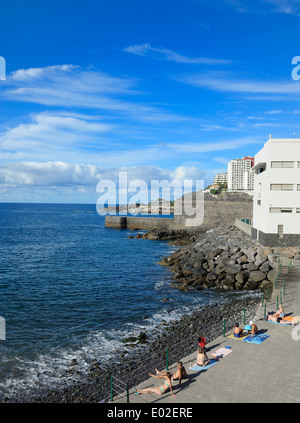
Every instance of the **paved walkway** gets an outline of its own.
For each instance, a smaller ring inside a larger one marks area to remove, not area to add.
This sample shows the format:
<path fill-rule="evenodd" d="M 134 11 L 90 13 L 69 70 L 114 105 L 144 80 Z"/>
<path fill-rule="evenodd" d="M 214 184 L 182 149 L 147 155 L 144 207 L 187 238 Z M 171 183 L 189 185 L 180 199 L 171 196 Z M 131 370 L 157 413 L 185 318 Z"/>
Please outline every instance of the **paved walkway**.
<path fill-rule="evenodd" d="M 203 372 L 192 372 L 189 368 L 196 361 L 196 351 L 182 360 L 191 378 L 190 381 L 184 380 L 180 388 L 175 380 L 173 387 L 176 398 L 169 392 L 161 396 L 150 394 L 143 394 L 139 396 L 130 389 L 130 403 L 167 403 L 171 404 L 186 403 L 276 403 L 300 403 L 300 324 L 294 327 L 286 326 L 269 322 L 263 319 L 265 311 L 265 307 L 260 306 L 254 319 L 259 330 L 263 330 L 270 337 L 260 344 L 252 344 L 239 340 L 228 338 L 232 331 L 208 344 L 209 352 L 213 352 L 220 347 L 230 346 L 233 352 L 221 359 L 217 364 Z M 277 297 L 282 291 L 282 303 L 286 313 L 295 316 L 300 316 L 300 261 L 294 261 L 293 267 L 286 277 L 285 296 L 283 292 L 283 277 L 279 282 L 271 300 L 266 305 L 266 311 L 274 311 L 277 306 Z M 138 386 L 138 388 L 158 386 L 163 383 L 160 379 L 150 378 Z M 126 403 L 126 398 L 116 398 L 113 403 Z M 287 268 L 282 268 L 282 277 L 287 273 Z M 175 370 L 176 364 L 169 367 L 171 372 Z M 149 369 L 152 373 L 155 369 Z"/>

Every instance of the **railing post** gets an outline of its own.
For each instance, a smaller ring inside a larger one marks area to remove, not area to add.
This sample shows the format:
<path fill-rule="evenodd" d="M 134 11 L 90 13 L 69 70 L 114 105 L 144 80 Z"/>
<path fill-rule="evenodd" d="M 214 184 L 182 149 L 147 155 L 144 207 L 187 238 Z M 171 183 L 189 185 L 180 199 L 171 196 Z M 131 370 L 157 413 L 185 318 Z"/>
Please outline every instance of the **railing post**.
<path fill-rule="evenodd" d="M 128 384 L 126 384 L 127 398 L 127 403 L 131 402 L 129 400 L 129 388 Z"/>
<path fill-rule="evenodd" d="M 169 368 L 169 349 L 167 346 L 166 351 L 166 369 L 168 372 Z"/>
<path fill-rule="evenodd" d="M 244 325 L 246 322 L 245 315 L 246 309 L 244 307 Z"/>
<path fill-rule="evenodd" d="M 113 402 L 113 374 L 111 374 L 111 402 Z"/>

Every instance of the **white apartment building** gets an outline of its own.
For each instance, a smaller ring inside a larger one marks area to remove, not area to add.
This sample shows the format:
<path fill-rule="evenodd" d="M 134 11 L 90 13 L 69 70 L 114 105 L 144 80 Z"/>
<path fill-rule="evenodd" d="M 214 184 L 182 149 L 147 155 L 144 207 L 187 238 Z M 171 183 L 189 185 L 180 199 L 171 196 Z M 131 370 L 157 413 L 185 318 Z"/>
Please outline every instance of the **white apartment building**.
<path fill-rule="evenodd" d="M 300 245 L 300 138 L 276 139 L 270 136 L 269 140 L 265 143 L 263 148 L 255 155 L 254 178 L 252 236 L 257 239 L 264 245 Z"/>
<path fill-rule="evenodd" d="M 224 184 L 224 183 L 228 183 L 228 173 L 220 173 L 216 175 L 214 179 L 213 185 Z"/>
<path fill-rule="evenodd" d="M 228 164 L 228 191 L 253 191 L 254 187 L 254 180 L 253 173 L 251 170 L 252 166 L 254 166 L 254 157 L 243 157 L 245 158 L 231 160 Z"/>

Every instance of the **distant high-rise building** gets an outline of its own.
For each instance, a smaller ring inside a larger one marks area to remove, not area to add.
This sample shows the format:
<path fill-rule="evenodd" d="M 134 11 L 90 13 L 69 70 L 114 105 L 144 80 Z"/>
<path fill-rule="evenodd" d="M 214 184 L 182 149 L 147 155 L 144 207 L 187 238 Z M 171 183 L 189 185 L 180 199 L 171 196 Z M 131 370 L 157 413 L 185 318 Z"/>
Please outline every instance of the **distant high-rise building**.
<path fill-rule="evenodd" d="M 251 169 L 254 165 L 254 157 L 244 157 L 241 159 L 235 159 L 230 161 L 228 165 L 228 191 L 253 191 L 254 187 L 254 179 L 253 172 Z"/>
<path fill-rule="evenodd" d="M 228 183 L 228 174 L 226 173 L 220 173 L 215 176 L 213 184 L 215 185 L 219 184 L 223 184 Z"/>

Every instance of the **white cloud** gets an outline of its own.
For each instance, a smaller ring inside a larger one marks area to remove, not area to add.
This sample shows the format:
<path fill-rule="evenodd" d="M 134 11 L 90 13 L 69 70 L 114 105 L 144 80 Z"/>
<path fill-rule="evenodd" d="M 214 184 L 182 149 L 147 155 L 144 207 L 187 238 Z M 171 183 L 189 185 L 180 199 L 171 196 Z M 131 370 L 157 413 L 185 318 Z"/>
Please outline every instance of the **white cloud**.
<path fill-rule="evenodd" d="M 290 14 L 295 15 L 299 15 L 300 11 L 300 1 L 298 0 L 263 0 L 263 2 L 267 3 L 273 6 L 272 10 L 277 13 Z"/>
<path fill-rule="evenodd" d="M 202 179 L 204 176 L 204 172 L 195 167 L 188 167 L 180 166 L 172 170 L 163 168 L 156 166 L 139 166 L 115 168 L 106 169 L 100 166 L 80 164 L 75 164 L 57 161 L 55 162 L 25 162 L 0 164 L 0 187 L 4 189 L 20 187 L 31 187 L 35 188 L 42 187 L 48 188 L 67 187 L 71 188 L 74 187 L 81 191 L 86 191 L 89 187 L 95 189 L 98 182 L 102 180 L 110 180 L 117 184 L 119 181 L 119 172 L 127 172 L 128 178 L 128 183 L 134 180 L 143 180 L 150 186 L 152 180 L 167 180 L 171 182 L 174 178 L 183 181 L 186 179 Z"/>
<path fill-rule="evenodd" d="M 144 94 L 136 90 L 137 80 L 130 78 L 112 76 L 94 69 L 71 65 L 57 65 L 42 68 L 20 69 L 8 75 L 0 93 L 0 97 L 4 100 L 34 103 L 49 107 L 81 109 L 103 111 L 113 116 L 124 116 L 133 120 L 167 122 L 183 121 L 187 118 L 172 113 L 160 107 L 149 106 L 138 100 L 137 96 Z"/>
<path fill-rule="evenodd" d="M 236 11 L 244 13 L 263 13 L 265 14 L 269 12 L 285 14 L 289 15 L 293 15 L 300 16 L 300 0 L 222 0 L 231 5 Z"/>
<path fill-rule="evenodd" d="M 284 112 L 281 110 L 272 110 L 268 111 L 265 111 L 265 114 L 272 115 L 276 115 L 281 114 Z"/>
<path fill-rule="evenodd" d="M 251 136 L 243 138 L 231 138 L 225 141 L 220 141 L 216 140 L 216 142 L 204 143 L 194 143 L 174 144 L 170 143 L 169 146 L 176 151 L 177 154 L 184 154 L 182 153 L 190 154 L 205 153 L 217 151 L 223 151 L 237 149 L 243 146 L 251 145 L 255 144 L 262 145 L 264 141 L 261 137 L 249 137 Z"/>
<path fill-rule="evenodd" d="M 81 155 L 87 146 L 98 150 L 105 147 L 109 144 L 105 137 L 105 135 L 113 130 L 113 126 L 99 121 L 95 121 L 92 117 L 75 115 L 48 113 L 40 113 L 32 116 L 30 123 L 22 123 L 12 128 L 7 128 L 0 136 L 0 144 L 1 146 L 0 159 L 8 161 L 11 160 L 30 160 L 35 159 L 42 160 L 57 160 L 58 157 L 76 153 Z"/>
<path fill-rule="evenodd" d="M 199 57 L 193 58 L 181 55 L 169 49 L 161 48 L 157 48 L 151 47 L 151 45 L 147 43 L 140 45 L 136 45 L 130 46 L 124 49 L 124 51 L 137 55 L 150 57 L 157 60 L 166 60 L 178 63 L 189 64 L 226 64 L 231 63 L 231 61 L 222 59 Z"/>
<path fill-rule="evenodd" d="M 235 94 L 239 94 L 250 100 L 283 100 L 292 101 L 300 99 L 300 84 L 292 80 L 284 81 L 278 81 L 248 80 L 234 77 L 226 72 L 213 72 L 202 74 L 192 75 L 179 79 L 183 82 L 195 86 L 215 91 Z"/>

